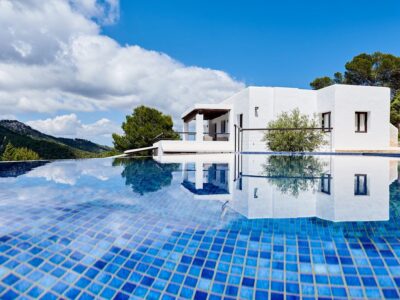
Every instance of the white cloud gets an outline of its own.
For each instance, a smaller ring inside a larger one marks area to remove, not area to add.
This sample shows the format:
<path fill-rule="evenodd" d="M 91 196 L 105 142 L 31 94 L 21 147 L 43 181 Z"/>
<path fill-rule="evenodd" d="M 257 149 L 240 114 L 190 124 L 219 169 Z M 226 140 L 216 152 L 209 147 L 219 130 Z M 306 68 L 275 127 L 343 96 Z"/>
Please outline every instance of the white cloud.
<path fill-rule="evenodd" d="M 10 114 L 0 114 L 0 120 L 15 120 L 18 118 L 14 115 Z"/>
<path fill-rule="evenodd" d="M 105 0 L 101 1 L 101 3 L 96 0 L 69 0 L 69 1 L 73 8 L 77 10 L 88 18 L 92 18 L 96 20 L 102 24 L 110 24 L 115 22 L 119 17 L 119 0 Z"/>
<path fill-rule="evenodd" d="M 59 137 L 67 137 L 71 138 L 76 137 L 83 138 L 91 140 L 102 140 L 101 137 L 105 137 L 110 138 L 112 133 L 121 131 L 120 127 L 115 124 L 109 120 L 105 118 L 99 120 L 93 123 L 89 124 L 84 124 L 78 119 L 77 115 L 72 113 L 72 114 L 56 116 L 55 118 L 50 118 L 42 120 L 37 120 L 26 122 L 31 127 L 44 133 Z"/>
<path fill-rule="evenodd" d="M 79 165 L 72 161 L 56 161 L 34 169 L 26 174 L 27 177 L 34 178 L 44 178 L 48 181 L 52 181 L 56 183 L 66 184 L 72 186 L 76 184 L 82 176 L 87 176 L 95 178 L 101 181 L 106 181 L 115 176 L 119 176 L 122 171 L 121 167 L 111 167 L 112 161 L 108 160 L 81 160 Z"/>
<path fill-rule="evenodd" d="M 53 113 L 61 110 L 70 112 L 108 110 L 118 108 L 126 112 L 140 104 L 156 107 L 176 117 L 189 105 L 195 102 L 209 102 L 220 101 L 242 88 L 243 84 L 233 79 L 227 74 L 221 71 L 184 65 L 163 53 L 147 50 L 137 46 L 121 46 L 115 40 L 100 34 L 99 24 L 114 21 L 118 16 L 119 4 L 117 0 L 98 1 L 92 0 L 49 0 L 45 1 L 21 0 L 0 0 L 0 77 L 0 111 L 5 114 L 16 114 L 22 112 L 30 112 Z"/>

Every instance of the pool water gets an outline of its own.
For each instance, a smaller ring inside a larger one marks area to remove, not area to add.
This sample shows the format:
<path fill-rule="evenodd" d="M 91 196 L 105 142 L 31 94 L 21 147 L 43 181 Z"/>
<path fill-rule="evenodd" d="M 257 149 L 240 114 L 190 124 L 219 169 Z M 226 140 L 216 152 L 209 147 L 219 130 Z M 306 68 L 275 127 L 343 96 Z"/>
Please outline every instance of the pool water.
<path fill-rule="evenodd" d="M 93 299 L 97 298 L 112 299 L 281 299 L 400 298 L 400 200 L 399 159 L 387 157 L 345 156 L 215 155 L 164 156 L 154 159 L 102 159 L 0 164 L 0 299 Z"/>

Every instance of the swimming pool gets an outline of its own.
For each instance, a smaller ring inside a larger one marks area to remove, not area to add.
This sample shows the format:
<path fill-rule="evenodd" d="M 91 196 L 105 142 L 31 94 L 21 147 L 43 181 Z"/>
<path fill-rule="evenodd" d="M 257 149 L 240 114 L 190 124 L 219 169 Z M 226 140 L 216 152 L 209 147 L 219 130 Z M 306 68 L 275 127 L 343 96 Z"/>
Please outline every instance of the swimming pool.
<path fill-rule="evenodd" d="M 400 184 L 398 178 L 399 159 L 386 157 L 342 156 L 222 155 L 168 155 L 155 159 L 100 159 L 26 163 L 0 163 L 0 299 L 29 298 L 58 299 L 131 298 L 164 299 L 187 298 L 204 299 L 331 298 L 399 298 L 400 276 Z"/>

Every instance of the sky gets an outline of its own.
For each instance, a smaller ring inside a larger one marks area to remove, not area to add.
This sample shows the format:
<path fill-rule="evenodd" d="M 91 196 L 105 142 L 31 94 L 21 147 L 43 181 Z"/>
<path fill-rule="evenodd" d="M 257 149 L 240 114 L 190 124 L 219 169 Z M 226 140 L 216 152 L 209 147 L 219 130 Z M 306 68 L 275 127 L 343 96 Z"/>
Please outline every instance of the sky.
<path fill-rule="evenodd" d="M 43 132 L 57 136 L 86 138 L 103 144 L 112 145 L 111 132 L 121 132 L 120 125 L 138 104 L 155 107 L 173 116 L 177 129 L 181 129 L 180 114 L 194 103 L 209 103 L 218 102 L 249 85 L 307 88 L 314 78 L 342 71 L 346 62 L 359 53 L 379 51 L 400 56 L 400 0 L 373 1 L 369 0 L 305 1 L 286 0 L 276 1 L 140 0 L 0 0 L 0 111 L 0 119 L 7 118 L 18 119 Z"/>

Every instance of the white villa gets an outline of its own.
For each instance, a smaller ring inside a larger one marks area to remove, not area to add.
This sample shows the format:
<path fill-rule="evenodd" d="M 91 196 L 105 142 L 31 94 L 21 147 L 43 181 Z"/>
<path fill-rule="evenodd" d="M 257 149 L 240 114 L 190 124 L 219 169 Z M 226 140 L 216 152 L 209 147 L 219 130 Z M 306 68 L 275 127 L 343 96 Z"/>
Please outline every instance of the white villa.
<path fill-rule="evenodd" d="M 180 141 L 162 140 L 154 144 L 152 148 L 159 155 L 166 153 L 214 153 L 243 151 L 256 152 L 269 151 L 262 139 L 269 121 L 274 120 L 279 114 L 298 108 L 301 113 L 319 117 L 321 121 L 320 125 L 326 132 L 327 146 L 320 151 L 339 152 L 361 152 L 376 151 L 389 152 L 397 149 L 397 128 L 390 124 L 390 89 L 382 87 L 343 85 L 334 85 L 318 90 L 311 90 L 292 88 L 268 87 L 248 87 L 218 104 L 196 104 L 182 114 L 184 136 Z M 136 150 L 128 150 L 127 154 Z"/>

